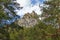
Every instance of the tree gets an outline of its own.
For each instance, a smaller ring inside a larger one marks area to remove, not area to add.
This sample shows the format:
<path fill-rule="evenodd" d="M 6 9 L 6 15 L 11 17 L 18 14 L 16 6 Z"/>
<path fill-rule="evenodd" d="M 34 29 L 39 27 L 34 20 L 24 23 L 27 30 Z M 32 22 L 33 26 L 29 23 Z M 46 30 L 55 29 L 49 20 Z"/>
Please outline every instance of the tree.
<path fill-rule="evenodd" d="M 58 35 L 58 32 L 56 31 L 60 30 L 60 11 L 59 13 L 60 9 L 60 0 L 49 0 L 44 2 L 43 12 L 41 16 L 44 17 L 45 17 L 43 21 L 44 23 L 48 25 L 52 25 L 53 27 L 54 28 L 59 29 L 55 31 L 56 35 L 55 34 L 56 37 L 54 38 L 58 38 L 54 40 L 59 40 L 58 37 L 60 37 L 60 36 L 57 36 L 60 35 L 59 33 Z"/>
<path fill-rule="evenodd" d="M 21 18 L 18 15 L 16 15 L 16 13 L 18 10 L 21 9 L 21 7 L 19 7 L 19 4 L 17 2 L 14 2 L 14 0 L 0 0 L 0 27 L 1 25 L 7 25 L 7 24 L 10 24 L 14 22 L 17 20 L 17 18 Z M 13 2 L 12 2 L 13 1 Z M 17 11 L 16 10 L 17 10 Z"/>
<path fill-rule="evenodd" d="M 45 4 L 44 3 L 45 7 L 44 5 L 43 10 L 42 16 L 46 17 L 44 20 L 44 22 L 50 23 L 54 25 L 58 24 L 59 26 L 60 24 L 60 20 L 59 22 L 60 18 L 59 20 L 60 12 L 58 11 L 60 11 L 59 7 L 60 3 L 60 0 L 52 0 L 44 2 Z"/>
<path fill-rule="evenodd" d="M 16 27 L 18 26 L 17 24 L 15 25 L 15 21 L 17 20 L 17 18 L 20 18 L 18 15 L 16 15 L 16 8 L 18 10 L 18 8 L 21 8 L 15 5 L 20 5 L 17 2 L 12 2 L 13 0 L 0 0 L 0 40 L 9 40 L 10 38 L 9 30 L 11 28 L 12 29 L 12 26 L 14 25 Z M 13 24 L 13 25 L 10 24 Z M 14 8 L 14 7 L 16 7 Z M 20 27 L 20 26 L 19 26 Z"/>

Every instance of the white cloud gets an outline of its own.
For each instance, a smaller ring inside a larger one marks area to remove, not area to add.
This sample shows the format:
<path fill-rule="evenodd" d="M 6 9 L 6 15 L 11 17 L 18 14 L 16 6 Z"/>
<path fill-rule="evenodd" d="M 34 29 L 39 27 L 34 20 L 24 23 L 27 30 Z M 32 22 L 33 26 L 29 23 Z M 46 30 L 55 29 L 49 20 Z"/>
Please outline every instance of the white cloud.
<path fill-rule="evenodd" d="M 17 1 L 20 5 L 21 6 L 23 7 L 28 6 L 31 4 L 30 0 L 17 0 Z"/>
<path fill-rule="evenodd" d="M 32 13 L 30 12 L 35 11 L 39 16 L 41 13 L 39 6 L 39 2 L 40 1 L 36 0 L 38 2 L 34 5 L 31 4 L 31 0 L 17 0 L 18 3 L 20 3 L 20 5 L 24 8 L 20 10 L 17 14 L 17 15 L 21 15 L 19 16 L 26 14 L 24 13 L 29 13 L 27 12 Z"/>

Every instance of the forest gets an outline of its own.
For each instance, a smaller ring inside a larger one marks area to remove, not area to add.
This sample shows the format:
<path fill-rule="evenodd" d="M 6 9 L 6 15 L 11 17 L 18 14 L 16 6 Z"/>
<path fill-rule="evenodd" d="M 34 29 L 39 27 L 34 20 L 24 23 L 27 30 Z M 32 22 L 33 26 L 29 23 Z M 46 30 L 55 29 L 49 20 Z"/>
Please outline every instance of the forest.
<path fill-rule="evenodd" d="M 24 17 L 22 18 L 23 20 L 22 21 L 24 20 L 25 21 L 26 20 L 30 21 L 32 19 L 34 22 L 31 22 L 31 23 L 34 23 L 35 22 L 35 23 L 37 23 L 37 24 L 33 24 L 31 25 L 32 27 L 26 27 L 24 26 L 23 25 L 21 26 L 21 24 L 20 25 L 18 24 L 18 18 L 20 20 L 20 16 L 16 15 L 17 10 L 19 10 L 22 9 L 23 7 L 19 7 L 19 4 L 17 2 L 13 2 L 13 0 L 0 0 L 0 40 L 60 40 L 60 0 L 49 0 L 47 1 L 47 0 L 43 2 L 44 4 L 41 10 L 42 10 L 42 14 L 41 15 L 37 15 L 37 14 L 32 15 L 28 13 L 29 17 L 27 16 L 27 14 L 26 14 L 26 17 Z M 39 17 L 41 17 L 41 20 L 39 20 Z M 33 20 L 37 20 L 37 22 Z M 33 11 L 33 13 L 36 13 Z M 29 19 L 31 17 L 31 19 Z M 16 9 L 18 9 L 16 10 Z M 28 10 L 28 11 L 30 11 Z M 36 15 L 34 16 L 34 15 Z M 24 18 L 26 18 L 24 19 Z M 27 19 L 26 19 L 27 18 Z M 28 20 L 29 19 L 29 20 Z M 24 23 L 24 22 L 23 23 Z M 27 23 L 26 23 L 27 24 Z M 25 24 L 24 25 L 25 25 Z"/>

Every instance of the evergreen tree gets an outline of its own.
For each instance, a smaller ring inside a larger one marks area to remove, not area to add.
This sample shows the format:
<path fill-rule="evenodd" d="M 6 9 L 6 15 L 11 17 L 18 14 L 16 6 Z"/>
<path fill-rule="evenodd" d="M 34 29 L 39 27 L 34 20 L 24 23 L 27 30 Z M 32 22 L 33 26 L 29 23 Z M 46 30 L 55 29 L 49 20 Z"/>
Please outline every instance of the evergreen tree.
<path fill-rule="evenodd" d="M 43 22 L 48 25 L 52 25 L 53 28 L 56 28 L 55 35 L 54 33 L 52 37 L 53 39 L 54 40 L 59 40 L 60 36 L 59 37 L 60 33 L 59 35 L 60 31 L 59 33 L 60 27 L 60 0 L 47 0 L 49 1 L 46 0 L 44 3 L 43 12 L 41 16 L 44 17 Z M 51 29 L 50 31 L 52 32 Z M 49 31 L 49 28 L 48 29 Z"/>
<path fill-rule="evenodd" d="M 15 0 L 0 0 L 0 28 L 3 24 L 4 25 L 10 24 L 17 20 L 17 18 L 21 18 L 17 15 L 16 16 L 17 11 L 21 8 L 19 7 L 20 5 L 16 2 L 13 1 Z"/>
<path fill-rule="evenodd" d="M 58 27 L 58 25 L 60 29 L 60 16 L 59 18 L 60 14 L 59 10 L 60 12 L 60 6 L 59 8 L 60 4 L 60 0 L 51 0 L 49 1 L 45 1 L 44 4 L 42 16 L 45 17 L 44 22 L 49 23 L 47 24 L 51 24 Z"/>
<path fill-rule="evenodd" d="M 17 15 L 16 16 L 16 11 L 17 13 L 16 8 L 17 10 L 21 7 L 17 7 L 20 5 L 16 2 L 11 2 L 15 0 L 0 0 L 0 40 L 10 40 L 10 36 L 9 31 L 10 27 L 12 29 L 14 28 L 12 26 L 19 28 L 18 27 L 17 23 L 16 25 L 15 22 L 17 19 L 17 18 L 21 18 Z M 17 5 L 17 6 L 16 7 L 16 5 Z M 12 24 L 13 25 L 11 25 L 11 24 Z M 19 27 L 20 27 L 20 26 L 19 25 Z"/>

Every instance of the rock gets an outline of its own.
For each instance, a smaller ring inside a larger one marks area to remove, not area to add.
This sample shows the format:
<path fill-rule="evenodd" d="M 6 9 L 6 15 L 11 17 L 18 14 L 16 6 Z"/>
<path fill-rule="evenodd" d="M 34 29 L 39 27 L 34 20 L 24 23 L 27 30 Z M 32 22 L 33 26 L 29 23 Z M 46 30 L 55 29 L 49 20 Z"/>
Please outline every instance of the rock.
<path fill-rule="evenodd" d="M 29 13 L 28 13 L 23 16 L 24 17 L 18 20 L 18 25 L 25 27 L 32 27 L 37 24 L 38 24 L 38 18 L 36 13 L 35 12 Z M 35 19 L 35 17 L 36 17 L 36 18 Z"/>

